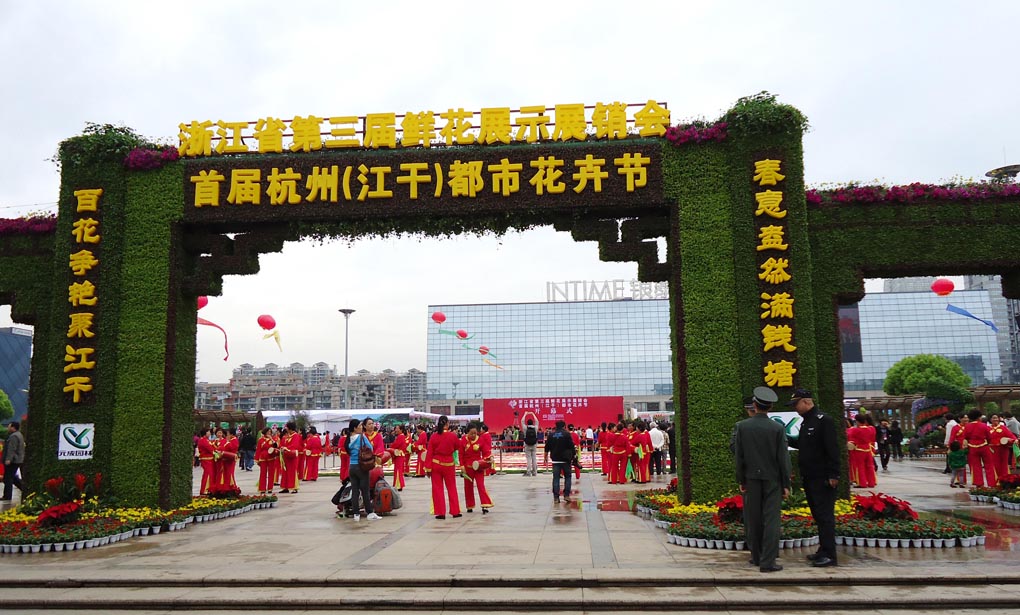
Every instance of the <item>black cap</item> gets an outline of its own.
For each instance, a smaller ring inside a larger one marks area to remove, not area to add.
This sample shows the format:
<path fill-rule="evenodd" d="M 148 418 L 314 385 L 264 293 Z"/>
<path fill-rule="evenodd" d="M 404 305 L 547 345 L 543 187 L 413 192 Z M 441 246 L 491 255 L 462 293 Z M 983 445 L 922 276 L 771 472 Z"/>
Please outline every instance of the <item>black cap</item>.
<path fill-rule="evenodd" d="M 752 400 L 758 405 L 764 407 L 768 407 L 777 402 L 778 400 L 778 396 L 770 387 L 756 387 L 753 391 Z"/>
<path fill-rule="evenodd" d="M 813 399 L 812 391 L 805 389 L 795 389 L 789 401 L 784 404 L 790 406 L 794 405 L 798 400 L 803 399 Z"/>

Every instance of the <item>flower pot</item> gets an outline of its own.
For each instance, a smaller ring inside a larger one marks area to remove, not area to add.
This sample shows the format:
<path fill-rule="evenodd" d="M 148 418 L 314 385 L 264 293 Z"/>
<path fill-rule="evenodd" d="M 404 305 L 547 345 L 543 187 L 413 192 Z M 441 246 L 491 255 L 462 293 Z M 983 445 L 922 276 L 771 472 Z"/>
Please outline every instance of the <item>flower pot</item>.
<path fill-rule="evenodd" d="M 922 539 L 922 547 L 927 548 L 931 548 L 933 544 L 933 539 L 927 538 L 926 539 Z"/>
<path fill-rule="evenodd" d="M 119 534 L 114 534 L 109 536 L 108 539 L 108 543 L 106 544 L 110 544 L 118 542 L 121 538 L 121 534 L 117 533 Z"/>
<path fill-rule="evenodd" d="M 714 548 L 718 550 L 722 550 L 725 549 L 725 542 L 722 540 L 713 540 L 714 544 Z"/>
<path fill-rule="evenodd" d="M 681 546 L 686 547 L 691 546 L 690 543 L 690 539 L 687 537 L 677 537 L 677 542 L 675 543 Z"/>
<path fill-rule="evenodd" d="M 793 545 L 795 548 L 799 548 L 806 545 L 804 545 L 806 539 L 800 538 L 795 538 L 797 539 L 793 539 Z"/>
<path fill-rule="evenodd" d="M 63 551 L 66 543 L 54 543 L 52 546 L 52 551 L 57 552 Z"/>
<path fill-rule="evenodd" d="M 41 545 L 42 547 L 42 552 L 50 552 L 53 548 L 53 544 L 51 543 L 45 543 Z"/>
<path fill-rule="evenodd" d="M 86 544 L 90 541 L 86 540 L 77 540 L 79 541 L 75 541 L 75 549 L 80 550 L 90 545 Z"/>
<path fill-rule="evenodd" d="M 835 539 L 836 545 L 843 545 L 844 543 L 844 537 L 842 536 L 836 536 Z"/>
<path fill-rule="evenodd" d="M 159 534 L 162 528 L 162 526 L 158 525 L 154 526 L 151 526 L 148 533 L 154 535 Z"/>
<path fill-rule="evenodd" d="M 853 538 L 854 544 L 854 546 L 865 546 L 866 543 L 865 538 L 861 537 L 855 537 Z"/>
<path fill-rule="evenodd" d="M 96 546 L 96 539 L 88 539 L 84 541 L 84 548 L 92 548 Z"/>
<path fill-rule="evenodd" d="M 957 540 L 954 536 L 954 538 L 947 538 L 943 539 L 943 548 L 951 548 L 957 546 Z"/>
<path fill-rule="evenodd" d="M 32 544 L 34 545 L 29 545 L 29 552 L 34 553 L 38 553 L 41 551 L 42 545 L 40 544 Z"/>
<path fill-rule="evenodd" d="M 727 550 L 733 550 L 735 546 L 735 541 L 729 540 L 728 541 L 724 541 L 724 548 Z"/>
<path fill-rule="evenodd" d="M 922 546 L 922 539 L 916 538 L 912 538 L 914 539 L 910 539 L 911 545 L 914 548 L 921 548 Z"/>
<path fill-rule="evenodd" d="M 667 536 L 669 544 L 677 544 L 677 536 L 672 534 L 668 534 Z"/>
<path fill-rule="evenodd" d="M 735 545 L 734 546 L 735 550 L 742 551 L 744 550 L 745 546 L 745 541 L 735 541 Z"/>
<path fill-rule="evenodd" d="M 932 540 L 932 546 L 935 548 L 943 548 L 944 539 L 940 538 L 937 538 Z"/>
<path fill-rule="evenodd" d="M 878 539 L 870 537 L 866 538 L 866 545 L 869 547 L 873 547 L 877 546 L 877 540 Z"/>
<path fill-rule="evenodd" d="M 706 548 L 706 539 L 700 538 L 696 539 L 697 548 Z"/>
<path fill-rule="evenodd" d="M 885 538 L 878 538 L 877 541 L 877 546 L 881 548 L 884 548 L 888 547 L 889 540 Z"/>
<path fill-rule="evenodd" d="M 976 545 L 980 546 L 984 546 L 985 544 L 986 538 L 984 535 L 980 535 L 976 537 Z"/>
<path fill-rule="evenodd" d="M 278 501 L 273 501 L 269 503 L 270 508 L 276 508 L 278 504 Z"/>
<path fill-rule="evenodd" d="M 970 497 L 971 501 L 977 501 L 979 497 L 972 494 L 968 497 Z"/>

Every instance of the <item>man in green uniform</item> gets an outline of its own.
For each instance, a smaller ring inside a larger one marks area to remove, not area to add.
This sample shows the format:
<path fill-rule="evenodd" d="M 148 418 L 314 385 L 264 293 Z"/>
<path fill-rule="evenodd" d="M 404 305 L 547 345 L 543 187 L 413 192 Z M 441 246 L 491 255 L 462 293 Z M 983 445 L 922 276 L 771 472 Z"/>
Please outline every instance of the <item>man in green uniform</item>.
<path fill-rule="evenodd" d="M 782 500 L 789 495 L 791 484 L 791 464 L 788 452 L 785 430 L 780 424 L 768 418 L 768 411 L 778 399 L 777 393 L 767 387 L 756 387 L 753 393 L 755 415 L 738 423 L 735 436 L 736 475 L 744 501 L 744 513 L 748 545 L 751 553 L 751 564 L 759 566 L 760 572 L 774 572 L 783 569 L 776 561 L 779 551 Z"/>

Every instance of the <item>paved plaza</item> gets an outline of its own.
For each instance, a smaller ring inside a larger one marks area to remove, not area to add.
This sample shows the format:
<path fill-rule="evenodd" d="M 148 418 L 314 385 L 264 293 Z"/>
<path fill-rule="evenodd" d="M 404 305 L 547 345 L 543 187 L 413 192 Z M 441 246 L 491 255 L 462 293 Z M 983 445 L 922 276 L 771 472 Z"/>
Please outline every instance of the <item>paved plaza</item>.
<path fill-rule="evenodd" d="M 830 595 L 837 586 L 847 600 L 875 601 L 895 583 L 904 596 L 922 599 L 944 580 L 973 582 L 953 587 L 947 597 L 987 594 L 987 587 L 1010 593 L 1020 581 L 1020 518 L 988 504 L 971 503 L 966 492 L 950 488 L 937 460 L 891 463 L 891 473 L 879 473 L 879 490 L 909 499 L 918 509 L 979 521 L 989 526 L 985 548 L 921 549 L 841 548 L 839 568 L 811 569 L 804 560 L 806 548 L 783 551 L 780 561 L 787 569 L 767 576 L 748 566 L 746 553 L 682 548 L 667 543 L 665 532 L 630 512 L 637 485 L 609 486 L 598 475 L 584 474 L 571 504 L 553 503 L 548 472 L 532 478 L 516 474 L 497 475 L 487 480 L 496 505 L 491 514 L 482 516 L 480 509 L 459 519 L 435 520 L 429 511 L 429 479 L 410 479 L 402 494 L 405 507 L 379 521 L 336 519 L 329 499 L 340 483 L 334 475 L 301 485 L 299 494 L 281 494 L 279 508 L 252 512 L 232 518 L 80 552 L 0 556 L 0 609 L 5 613 L 46 611 L 3 608 L 4 601 L 59 606 L 65 594 L 57 588 L 76 586 L 77 599 L 114 600 L 159 596 L 178 607 L 209 592 L 268 601 L 313 601 L 351 585 L 361 588 L 341 595 L 366 598 L 383 594 L 391 608 L 436 605 L 463 612 L 463 602 L 484 590 L 486 604 L 528 610 L 548 604 L 589 604 L 597 611 L 599 601 L 633 597 L 635 608 L 683 599 L 722 610 L 763 606 L 778 598 L 810 598 L 813 592 Z M 238 472 L 241 489 L 251 492 L 258 472 Z M 664 487 L 669 477 L 658 477 L 657 484 Z M 148 608 L 132 612 L 160 612 Z"/>

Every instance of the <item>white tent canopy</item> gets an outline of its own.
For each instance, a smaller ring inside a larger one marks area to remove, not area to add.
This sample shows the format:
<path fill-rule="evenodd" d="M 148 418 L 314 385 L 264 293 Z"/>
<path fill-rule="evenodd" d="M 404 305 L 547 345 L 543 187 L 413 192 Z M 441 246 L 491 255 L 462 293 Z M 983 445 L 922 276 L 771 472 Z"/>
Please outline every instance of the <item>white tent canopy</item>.
<path fill-rule="evenodd" d="M 306 410 L 300 412 L 307 416 L 310 424 L 320 433 L 328 431 L 332 433 L 338 433 L 347 426 L 352 418 L 363 419 L 368 418 L 379 419 L 384 416 L 397 414 L 410 415 L 414 414 L 414 408 L 383 409 L 361 409 L 353 408 L 348 410 Z M 285 424 L 296 412 L 290 411 L 263 411 L 262 414 L 267 424 Z"/>

